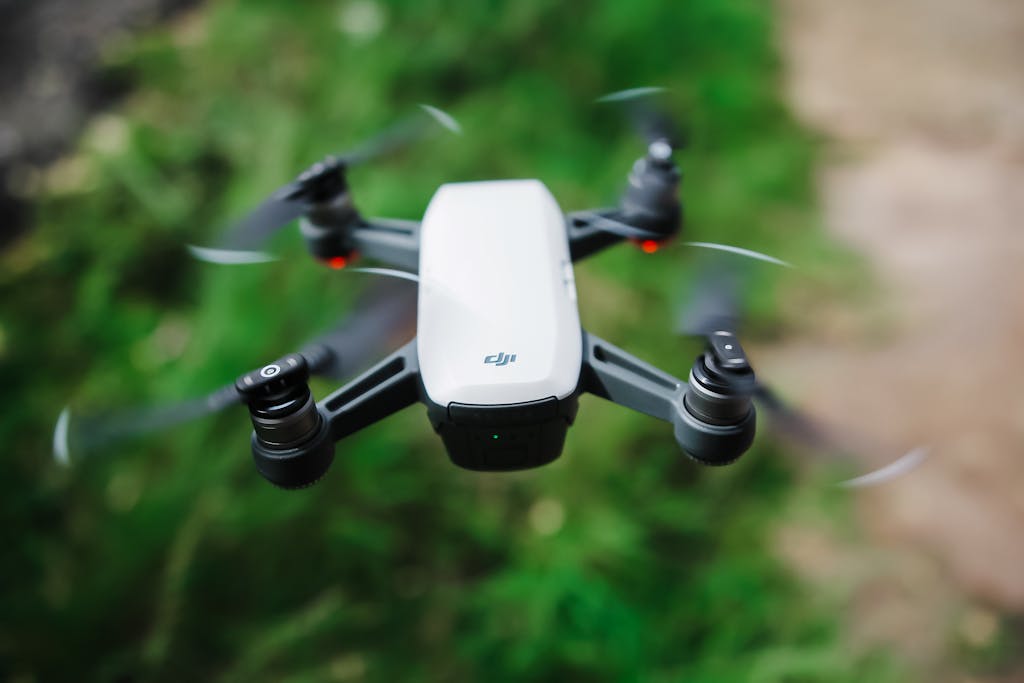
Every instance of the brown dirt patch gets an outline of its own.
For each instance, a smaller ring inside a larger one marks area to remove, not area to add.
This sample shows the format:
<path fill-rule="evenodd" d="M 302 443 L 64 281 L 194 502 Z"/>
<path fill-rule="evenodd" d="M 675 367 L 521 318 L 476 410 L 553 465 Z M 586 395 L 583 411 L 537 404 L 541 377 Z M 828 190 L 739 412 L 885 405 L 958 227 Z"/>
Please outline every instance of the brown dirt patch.
<path fill-rule="evenodd" d="M 867 259 L 881 285 L 884 300 L 831 314 L 861 329 L 844 341 L 813 333 L 758 353 L 761 371 L 790 387 L 810 413 L 906 449 L 919 444 L 930 445 L 932 458 L 915 474 L 861 494 L 859 507 L 866 530 L 892 556 L 888 586 L 865 583 L 859 610 L 861 623 L 884 634 L 902 622 L 932 624 L 930 638 L 902 637 L 903 644 L 922 664 L 934 666 L 948 658 L 949 639 L 934 636 L 954 612 L 979 624 L 977 608 L 963 607 L 963 599 L 1009 612 L 1024 612 L 1024 4 L 1010 0 L 905 0 L 899 1 L 784 0 L 781 41 L 787 64 L 789 100 L 800 118 L 827 136 L 830 150 L 818 176 L 827 230 Z M 872 333 L 882 306 L 891 322 L 884 335 Z M 903 603 L 906 614 L 891 613 Z"/>

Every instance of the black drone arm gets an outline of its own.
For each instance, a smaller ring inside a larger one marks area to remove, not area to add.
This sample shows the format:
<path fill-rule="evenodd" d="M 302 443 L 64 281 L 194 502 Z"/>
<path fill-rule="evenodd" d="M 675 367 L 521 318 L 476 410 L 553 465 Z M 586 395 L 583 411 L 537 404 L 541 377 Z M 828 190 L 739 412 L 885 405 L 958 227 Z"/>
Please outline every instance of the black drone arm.
<path fill-rule="evenodd" d="M 316 482 L 329 468 L 334 458 L 335 442 L 410 405 L 419 399 L 419 373 L 415 339 L 316 404 L 308 386 L 311 363 L 315 365 L 319 359 L 301 354 L 291 354 L 271 364 L 242 376 L 236 383 L 238 393 L 249 409 L 254 428 L 251 445 L 257 470 L 269 481 L 283 488 L 302 488 Z"/>
<path fill-rule="evenodd" d="M 657 136 L 649 143 L 646 155 L 636 161 L 629 172 L 627 185 L 617 207 L 568 213 L 566 217 L 571 258 L 575 262 L 626 239 L 639 243 L 645 251 L 652 251 L 660 244 L 675 237 L 679 233 L 682 223 L 682 207 L 679 199 L 680 171 L 672 157 L 673 145 L 663 136 Z"/>
<path fill-rule="evenodd" d="M 300 229 L 310 252 L 314 257 L 335 267 L 344 267 L 357 255 L 368 257 L 396 268 L 414 272 L 418 269 L 419 251 L 419 222 L 384 218 L 363 218 L 352 205 L 350 196 L 346 194 L 312 212 L 300 222 Z"/>
<path fill-rule="evenodd" d="M 675 438 L 685 452 L 700 463 L 710 465 L 723 465 L 734 461 L 751 446 L 756 427 L 756 415 L 748 396 L 743 402 L 724 394 L 709 394 L 706 387 L 698 385 L 692 372 L 688 381 L 683 381 L 635 357 L 621 349 L 591 334 L 584 332 L 584 352 L 581 390 L 673 424 Z M 694 366 L 704 361 L 700 356 Z M 709 405 L 718 410 L 706 410 Z"/>
<path fill-rule="evenodd" d="M 611 232 L 607 228 L 614 219 L 614 210 L 606 209 L 570 212 L 566 216 L 570 255 L 573 262 L 578 261 L 626 239 L 624 235 Z"/>
<path fill-rule="evenodd" d="M 374 218 L 362 221 L 352 230 L 351 239 L 356 252 L 394 267 L 417 273 L 419 258 L 419 222 L 397 219 Z"/>
<path fill-rule="evenodd" d="M 334 392 L 319 403 L 319 412 L 330 426 L 331 439 L 337 441 L 418 401 L 420 380 L 415 338 L 365 372 Z"/>
<path fill-rule="evenodd" d="M 584 332 L 584 349 L 582 390 L 626 407 L 659 419 L 671 422 L 677 406 L 681 406 L 687 383 L 639 359 L 590 333 Z"/>

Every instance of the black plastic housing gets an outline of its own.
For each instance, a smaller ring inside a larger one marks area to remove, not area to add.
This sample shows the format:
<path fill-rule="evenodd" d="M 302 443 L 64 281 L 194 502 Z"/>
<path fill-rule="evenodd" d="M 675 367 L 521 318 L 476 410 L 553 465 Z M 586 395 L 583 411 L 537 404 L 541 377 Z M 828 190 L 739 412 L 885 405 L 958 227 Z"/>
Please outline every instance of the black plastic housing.
<path fill-rule="evenodd" d="M 480 405 L 452 403 L 445 408 L 427 406 L 436 432 L 440 435 L 452 462 L 463 468 L 476 471 L 507 471 L 535 468 L 549 463 L 560 457 L 568 429 L 575 417 L 578 406 L 578 397 L 574 395 L 560 400 L 554 397 L 529 402 L 495 405 Z"/>
<path fill-rule="evenodd" d="M 752 401 L 752 394 L 756 379 L 742 347 L 731 332 L 719 331 L 709 335 L 707 348 L 704 353 L 696 358 L 688 378 L 687 388 L 673 422 L 677 440 L 689 455 L 703 464 L 724 465 L 733 462 L 751 446 L 756 432 L 756 413 Z"/>
<path fill-rule="evenodd" d="M 702 464 L 714 466 L 726 465 L 735 461 L 750 448 L 756 433 L 756 410 L 751 406 L 746 416 L 733 424 L 717 425 L 696 418 L 686 406 L 684 402 L 673 419 L 674 435 L 681 448 L 691 457 Z"/>
<path fill-rule="evenodd" d="M 309 368 L 306 360 L 301 354 L 289 354 L 275 362 L 246 374 L 236 380 L 236 389 L 247 405 L 254 428 L 251 440 L 255 464 L 260 474 L 277 486 L 291 489 L 304 487 L 316 482 L 327 470 L 333 460 L 334 444 L 330 437 L 330 426 L 318 409 L 308 386 Z"/>
<path fill-rule="evenodd" d="M 308 213 L 300 222 L 300 230 L 310 254 L 320 261 L 330 263 L 339 258 L 347 261 L 351 259 L 356 249 L 352 236 L 352 230 L 359 224 L 360 216 L 352 201 L 351 194 L 346 190 L 328 199 L 313 206 Z"/>
<path fill-rule="evenodd" d="M 752 444 L 756 430 L 756 414 L 750 399 L 753 376 L 739 385 L 713 382 L 709 370 L 725 365 L 735 371 L 740 369 L 741 349 L 722 349 L 730 352 L 723 361 L 708 369 L 703 355 L 697 358 L 689 382 L 684 382 L 589 333 L 584 334 L 584 367 L 581 383 L 583 390 L 629 408 L 672 423 L 676 440 L 685 453 L 697 462 L 707 465 L 725 465 L 738 459 Z"/>
<path fill-rule="evenodd" d="M 619 218 L 627 224 L 662 235 L 664 239 L 672 238 L 681 230 L 683 213 L 679 197 L 680 171 L 670 159 L 658 159 L 649 155 L 638 160 L 630 172 L 628 185 L 620 201 Z"/>
<path fill-rule="evenodd" d="M 333 462 L 335 447 L 327 420 L 320 414 L 318 428 L 308 440 L 295 446 L 286 448 L 274 447 L 265 443 L 254 432 L 251 439 L 252 452 L 256 468 L 262 476 L 276 486 L 287 489 L 305 488 L 317 482 L 327 471 Z"/>

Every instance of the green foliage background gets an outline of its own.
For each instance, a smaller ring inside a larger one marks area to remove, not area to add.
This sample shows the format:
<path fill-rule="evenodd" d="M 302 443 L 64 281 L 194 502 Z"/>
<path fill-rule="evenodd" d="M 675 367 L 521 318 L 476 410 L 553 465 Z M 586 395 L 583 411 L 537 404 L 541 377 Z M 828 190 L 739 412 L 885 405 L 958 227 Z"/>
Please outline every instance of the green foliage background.
<path fill-rule="evenodd" d="M 313 160 L 356 141 L 425 101 L 450 109 L 465 127 L 463 137 L 437 137 L 398 159 L 353 174 L 358 202 L 367 214 L 417 218 L 438 183 L 499 177 L 540 177 L 568 210 L 612 202 L 640 148 L 618 111 L 592 102 L 604 92 L 640 85 L 665 85 L 672 110 L 689 121 L 693 145 L 682 157 L 689 236 L 765 249 L 794 260 L 828 252 L 809 225 L 811 143 L 780 106 L 770 7 L 756 0 L 440 2 L 395 0 L 386 4 L 220 0 L 158 31 L 122 41 L 105 57 L 106 73 L 136 83 L 132 96 L 89 126 L 73 157 L 41 180 L 39 229 L 1 256 L 0 360 L 9 393 L 0 423 L 5 452 L 0 508 L 10 537 L 2 557 L 0 671 L 13 680 L 434 681 L 880 681 L 894 674 L 886 657 L 848 654 L 841 641 L 832 602 L 811 596 L 772 559 L 772 530 L 793 490 L 789 466 L 765 437 L 739 465 L 703 470 L 680 455 L 667 426 L 585 397 L 562 459 L 541 471 L 487 476 L 453 468 L 418 407 L 342 442 L 330 475 L 312 489 L 285 493 L 266 484 L 251 467 L 244 410 L 172 430 L 59 469 L 49 455 L 49 433 L 63 403 L 79 411 L 199 395 L 288 350 L 344 313 L 361 278 L 315 268 L 292 231 L 275 245 L 287 258 L 269 265 L 219 269 L 187 259 L 182 244 L 211 240 L 219 227 Z M 670 335 L 673 299 L 693 257 L 680 248 L 650 258 L 622 246 L 578 268 L 585 327 L 680 375 L 698 349 Z M 759 273 L 749 302 L 762 331 L 771 319 L 775 283 Z"/>

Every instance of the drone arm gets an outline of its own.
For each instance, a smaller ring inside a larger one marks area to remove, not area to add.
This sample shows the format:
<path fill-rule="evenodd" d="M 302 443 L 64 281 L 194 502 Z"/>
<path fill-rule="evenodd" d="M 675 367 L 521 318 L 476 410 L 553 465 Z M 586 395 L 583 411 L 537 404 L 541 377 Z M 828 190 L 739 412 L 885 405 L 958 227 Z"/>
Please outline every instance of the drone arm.
<path fill-rule="evenodd" d="M 670 375 L 593 335 L 585 332 L 582 390 L 623 406 L 665 421 L 673 422 L 673 416 L 681 406 L 687 383 Z"/>
<path fill-rule="evenodd" d="M 256 468 L 271 483 L 286 489 L 302 488 L 316 482 L 327 470 L 333 461 L 336 441 L 409 405 L 419 399 L 419 376 L 415 339 L 317 404 L 314 403 L 308 384 L 310 369 L 306 356 L 292 353 L 271 364 L 242 376 L 234 385 L 249 407 L 254 430 L 250 441 Z"/>
<path fill-rule="evenodd" d="M 751 408 L 744 417 L 724 424 L 718 421 L 710 422 L 687 406 L 686 398 L 690 385 L 638 359 L 624 351 L 588 333 L 584 333 L 584 355 L 581 385 L 583 390 L 629 408 L 672 423 L 676 440 L 687 455 L 705 465 L 724 465 L 732 462 L 750 448 L 756 428 L 755 411 Z"/>
<path fill-rule="evenodd" d="M 419 400 L 419 370 L 415 339 L 407 344 L 321 401 L 318 406 L 322 416 L 329 425 L 332 440 L 337 441 L 410 405 Z"/>
<path fill-rule="evenodd" d="M 411 272 L 418 271 L 419 251 L 419 222 L 395 219 L 374 218 L 361 221 L 352 231 L 351 238 L 355 250 L 365 256 Z"/>
<path fill-rule="evenodd" d="M 597 210 L 572 212 L 566 215 L 568 240 L 571 258 L 573 262 L 578 261 L 622 241 L 624 237 L 598 227 L 610 209 Z"/>
<path fill-rule="evenodd" d="M 418 267 L 419 247 L 419 226 L 418 222 L 395 219 L 364 219 L 355 211 L 347 194 L 333 204 L 327 205 L 300 221 L 300 230 L 307 244 L 307 248 L 314 257 L 335 267 L 346 265 L 356 252 L 400 269 L 415 271 Z M 341 261 L 335 266 L 336 259 Z"/>

